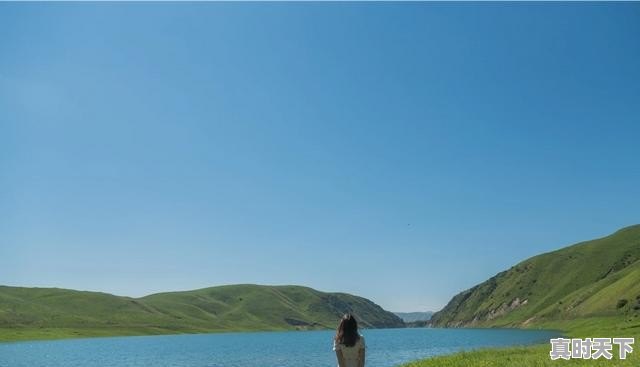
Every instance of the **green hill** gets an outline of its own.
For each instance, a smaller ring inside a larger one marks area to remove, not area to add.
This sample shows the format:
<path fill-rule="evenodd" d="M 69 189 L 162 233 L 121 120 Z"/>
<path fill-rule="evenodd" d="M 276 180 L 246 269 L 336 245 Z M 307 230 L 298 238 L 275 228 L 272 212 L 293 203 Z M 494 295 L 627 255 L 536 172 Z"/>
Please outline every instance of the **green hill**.
<path fill-rule="evenodd" d="M 488 327 L 505 326 L 509 327 L 543 325 L 558 325 L 569 320 L 585 319 L 639 321 L 640 305 L 640 225 L 635 225 L 618 231 L 606 237 L 573 245 L 562 249 L 530 258 L 457 295 L 440 311 L 432 315 L 432 325 L 453 327 L 468 326 Z"/>
<path fill-rule="evenodd" d="M 183 292 L 160 293 L 140 298 L 122 297 L 104 293 L 79 291 L 53 288 L 29 288 L 0 286 L 0 340 L 116 335 L 133 335 L 230 331 L 315 329 L 334 328 L 340 316 L 346 312 L 354 313 L 364 328 L 403 327 L 401 319 L 365 298 L 342 293 L 325 293 L 306 287 L 288 286 L 230 285 Z"/>

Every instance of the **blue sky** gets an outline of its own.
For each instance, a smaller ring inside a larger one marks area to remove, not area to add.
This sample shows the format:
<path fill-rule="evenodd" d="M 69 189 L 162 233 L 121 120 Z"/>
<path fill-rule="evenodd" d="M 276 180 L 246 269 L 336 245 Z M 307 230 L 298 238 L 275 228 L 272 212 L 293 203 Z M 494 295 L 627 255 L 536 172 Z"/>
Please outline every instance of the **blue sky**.
<path fill-rule="evenodd" d="M 530 256 L 605 234 L 640 221 L 640 4 L 470 4 L 296 3 L 86 4 L 4 4 L 0 7 L 0 284 L 97 290 L 131 296 L 233 283 L 300 284 L 323 290 L 356 293 L 398 312 L 441 308 L 453 295 Z"/>

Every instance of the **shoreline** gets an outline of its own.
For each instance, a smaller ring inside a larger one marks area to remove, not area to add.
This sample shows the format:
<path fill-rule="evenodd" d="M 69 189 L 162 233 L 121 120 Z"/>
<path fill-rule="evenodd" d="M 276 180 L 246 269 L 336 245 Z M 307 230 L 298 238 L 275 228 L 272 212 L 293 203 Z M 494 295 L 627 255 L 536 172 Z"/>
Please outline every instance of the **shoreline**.
<path fill-rule="evenodd" d="M 5 333 L 2 327 L 0 330 L 0 344 L 5 343 L 62 340 L 85 339 L 121 337 L 134 337 L 157 336 L 180 335 L 219 334 L 241 333 L 282 332 L 298 332 L 311 331 L 332 330 L 330 329 L 311 329 L 307 330 L 285 329 L 268 329 L 226 330 L 211 330 L 193 331 L 177 332 L 173 330 L 141 333 L 133 331 L 138 329 L 123 329 L 122 332 L 110 333 L 108 329 L 101 329 L 63 328 L 25 329 L 20 330 L 14 329 Z M 21 335 L 17 338 L 7 338 L 4 336 L 13 334 L 14 332 Z M 33 335 L 33 337 L 28 336 Z"/>
<path fill-rule="evenodd" d="M 132 328 L 128 329 L 124 328 L 120 329 L 116 332 L 107 328 L 0 328 L 0 344 L 5 343 L 47 341 L 103 338 L 126 337 L 168 336 L 189 335 L 222 334 L 265 333 L 292 332 L 298 333 L 321 331 L 334 331 L 329 328 L 305 329 L 245 329 L 223 330 L 208 330 L 179 332 L 158 328 Z M 496 327 L 480 327 L 458 328 L 436 327 L 414 328 L 406 327 L 396 328 L 362 328 L 362 330 L 404 330 L 408 329 L 417 330 L 507 330 L 538 331 L 545 331 L 556 332 L 561 335 L 564 335 L 564 330 L 550 328 L 534 328 Z M 8 338 L 7 335 L 16 334 L 21 336 L 17 338 Z M 151 331 L 149 332 L 136 332 L 140 330 Z"/>
<path fill-rule="evenodd" d="M 159 328 L 123 328 L 118 331 L 122 332 L 110 333 L 111 330 L 107 328 L 4 328 L 0 327 L 0 343 L 65 340 L 74 339 L 87 339 L 117 337 L 133 337 L 156 336 L 181 335 L 220 334 L 245 333 L 295 332 L 330 331 L 335 329 L 327 328 L 291 329 L 286 328 L 280 329 L 222 329 L 200 330 L 186 330 L 183 332 Z M 30 338 L 7 338 L 6 336 L 14 333 L 26 335 L 34 334 L 37 336 Z M 417 328 L 398 327 L 394 328 L 362 328 L 362 330 L 409 329 L 415 329 Z M 138 333 L 137 330 L 150 330 L 151 332 Z"/>

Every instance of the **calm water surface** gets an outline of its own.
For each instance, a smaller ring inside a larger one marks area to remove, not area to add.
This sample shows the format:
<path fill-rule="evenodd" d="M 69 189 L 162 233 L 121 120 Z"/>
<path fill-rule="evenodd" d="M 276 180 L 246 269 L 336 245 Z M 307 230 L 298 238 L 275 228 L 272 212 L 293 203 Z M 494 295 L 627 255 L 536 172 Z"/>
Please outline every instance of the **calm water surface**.
<path fill-rule="evenodd" d="M 307 331 L 303 332 L 274 332 L 122 337 L 5 343 L 0 343 L 0 366 L 5 367 L 149 367 L 336 367 L 335 356 L 331 349 L 333 331 Z M 558 334 L 552 331 L 461 329 L 382 329 L 362 331 L 367 343 L 367 367 L 391 367 L 410 361 L 430 356 L 455 352 L 459 350 L 493 346 L 521 345 L 547 341 Z"/>

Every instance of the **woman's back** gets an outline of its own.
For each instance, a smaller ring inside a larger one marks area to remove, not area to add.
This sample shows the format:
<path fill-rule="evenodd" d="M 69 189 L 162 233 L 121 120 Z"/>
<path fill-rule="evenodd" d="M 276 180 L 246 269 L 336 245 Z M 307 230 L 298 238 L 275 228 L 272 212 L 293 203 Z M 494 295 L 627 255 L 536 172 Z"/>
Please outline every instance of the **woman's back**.
<path fill-rule="evenodd" d="M 342 344 L 340 344 L 335 341 L 334 342 L 333 350 L 337 353 L 341 353 L 344 365 L 339 365 L 339 367 L 361 367 L 360 361 L 364 356 L 365 342 L 364 338 L 361 334 L 359 338 L 354 345 L 350 347 Z"/>
<path fill-rule="evenodd" d="M 339 367 L 364 367 L 365 361 L 365 344 L 364 339 L 358 332 L 358 327 L 357 322 L 354 316 L 350 314 L 345 314 L 342 318 L 338 327 L 334 341 L 333 349 L 335 352 Z"/>

